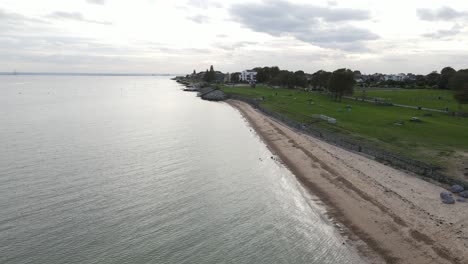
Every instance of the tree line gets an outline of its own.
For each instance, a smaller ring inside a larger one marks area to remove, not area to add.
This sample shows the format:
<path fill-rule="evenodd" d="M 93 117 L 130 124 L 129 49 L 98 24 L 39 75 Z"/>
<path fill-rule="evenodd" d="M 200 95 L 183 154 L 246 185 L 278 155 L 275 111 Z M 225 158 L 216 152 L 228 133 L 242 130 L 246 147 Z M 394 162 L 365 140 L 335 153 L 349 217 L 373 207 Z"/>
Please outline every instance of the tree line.
<path fill-rule="evenodd" d="M 252 69 L 257 72 L 256 78 L 258 83 L 268 84 L 268 85 L 285 87 L 289 89 L 304 89 L 313 86 L 320 85 L 325 90 L 329 92 L 333 99 L 339 101 L 345 95 L 352 95 L 355 83 L 354 72 L 349 69 L 339 69 L 333 72 L 319 71 L 313 74 L 306 74 L 303 70 L 294 71 L 282 70 L 277 66 L 270 67 L 257 67 Z M 239 82 L 238 76 L 241 73 L 234 73 L 231 77 L 231 82 Z"/>
<path fill-rule="evenodd" d="M 334 100 L 341 100 L 342 95 L 352 95 L 356 80 L 363 77 L 360 71 L 354 71 L 344 68 L 331 72 L 320 70 L 312 74 L 307 74 L 300 70 L 294 72 L 285 70 L 281 70 L 276 66 L 271 67 L 257 67 L 253 69 L 257 72 L 257 82 L 273 85 L 277 85 L 289 88 L 309 88 L 328 91 Z M 440 73 L 434 71 L 426 75 L 421 75 L 407 74 L 407 79 L 400 81 L 395 81 L 391 80 L 383 81 L 383 74 L 366 75 L 362 83 L 363 86 L 383 86 L 381 85 L 399 86 L 403 88 L 412 88 L 419 87 L 445 89 L 449 89 L 455 91 L 454 98 L 461 104 L 468 104 L 468 69 L 464 69 L 457 71 L 451 67 L 444 67 Z"/>
<path fill-rule="evenodd" d="M 450 89 L 449 84 L 449 80 L 458 72 L 451 67 L 444 67 L 440 73 L 433 71 L 427 75 L 423 75 L 419 74 L 417 75 L 410 73 L 406 74 L 409 78 L 399 81 L 391 80 L 383 81 L 379 78 L 379 74 L 375 74 L 371 76 L 365 80 L 365 84 L 370 85 L 381 85 L 394 86 L 404 88 L 427 88 L 446 89 Z"/>
<path fill-rule="evenodd" d="M 308 74 L 301 70 L 295 71 L 282 70 L 276 65 L 271 67 L 257 67 L 252 69 L 257 72 L 256 78 L 258 83 L 261 83 L 274 86 L 280 86 L 292 89 L 302 89 L 309 88 L 326 91 L 331 95 L 334 100 L 340 101 L 343 95 L 352 95 L 357 80 L 361 80 L 360 85 L 365 86 L 395 86 L 405 88 L 412 88 L 419 87 L 445 89 L 449 89 L 454 90 L 454 98 L 461 104 L 468 104 L 468 69 L 461 70 L 457 71 L 451 67 L 444 67 L 440 73 L 434 71 L 426 75 L 416 75 L 409 73 L 406 79 L 401 81 L 389 80 L 383 80 L 383 74 L 362 75 L 360 71 L 354 71 L 344 68 L 329 72 L 324 70 L 320 70 L 312 74 Z M 216 78 L 216 73 L 211 65 L 210 69 L 198 74 L 204 82 L 213 82 Z M 236 83 L 240 83 L 240 72 L 230 74 L 230 81 Z M 196 75 L 195 70 L 192 75 Z"/>

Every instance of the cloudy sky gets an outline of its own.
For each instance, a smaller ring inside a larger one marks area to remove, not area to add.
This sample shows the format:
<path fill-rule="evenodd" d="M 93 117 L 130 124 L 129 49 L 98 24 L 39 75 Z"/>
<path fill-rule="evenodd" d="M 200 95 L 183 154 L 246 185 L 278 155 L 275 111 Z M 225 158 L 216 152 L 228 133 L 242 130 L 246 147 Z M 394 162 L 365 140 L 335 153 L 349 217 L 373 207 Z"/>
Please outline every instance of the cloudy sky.
<path fill-rule="evenodd" d="M 242 0 L 238 1 L 198 0 L 40 0 L 0 0 L 0 71 L 85 72 L 150 73 L 187 73 L 194 69 L 203 70 L 213 64 L 216 70 L 231 72 L 259 66 L 277 66 L 290 70 L 302 69 L 310 73 L 321 69 L 330 70 L 345 67 L 368 73 L 380 72 L 387 73 L 411 72 L 425 74 L 443 67 L 468 68 L 468 0 L 395 0 L 391 1 L 373 0 Z"/>

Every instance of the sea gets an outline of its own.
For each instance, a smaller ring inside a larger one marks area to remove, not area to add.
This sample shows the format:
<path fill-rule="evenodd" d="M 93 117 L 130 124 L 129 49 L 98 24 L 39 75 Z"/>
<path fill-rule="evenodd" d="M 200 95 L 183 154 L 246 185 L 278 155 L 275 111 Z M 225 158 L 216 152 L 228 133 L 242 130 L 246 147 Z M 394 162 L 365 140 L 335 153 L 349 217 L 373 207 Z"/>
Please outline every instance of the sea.
<path fill-rule="evenodd" d="M 0 264 L 123 263 L 238 263 L 321 263 L 364 263 L 356 251 L 339 232 L 316 197 L 305 189 L 290 171 L 278 161 L 238 111 L 225 103 L 202 101 L 195 93 L 183 92 L 181 86 L 167 76 L 102 76 L 4 75 L 0 80 Z"/>

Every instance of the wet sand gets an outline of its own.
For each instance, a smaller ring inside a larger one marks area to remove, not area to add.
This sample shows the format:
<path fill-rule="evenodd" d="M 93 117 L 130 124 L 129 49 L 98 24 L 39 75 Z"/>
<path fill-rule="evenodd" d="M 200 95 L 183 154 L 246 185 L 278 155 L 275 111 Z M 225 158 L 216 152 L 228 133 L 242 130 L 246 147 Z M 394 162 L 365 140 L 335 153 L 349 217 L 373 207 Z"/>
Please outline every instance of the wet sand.
<path fill-rule="evenodd" d="M 229 99 L 227 103 L 239 110 L 274 154 L 280 159 L 313 194 L 319 197 L 326 207 L 329 217 L 335 221 L 342 231 L 370 263 L 468 263 L 468 203 L 458 203 L 454 205 L 443 204 L 439 198 L 439 192 L 446 190 L 441 187 L 423 180 L 410 173 L 397 170 L 368 158 L 324 142 L 294 130 L 266 116 L 245 103 Z"/>

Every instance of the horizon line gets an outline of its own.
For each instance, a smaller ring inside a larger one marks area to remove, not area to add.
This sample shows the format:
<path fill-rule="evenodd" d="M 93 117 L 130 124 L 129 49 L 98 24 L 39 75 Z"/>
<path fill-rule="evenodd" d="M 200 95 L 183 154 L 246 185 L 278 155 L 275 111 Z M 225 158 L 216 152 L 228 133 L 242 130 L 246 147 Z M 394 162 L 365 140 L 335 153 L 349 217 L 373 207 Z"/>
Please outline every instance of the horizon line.
<path fill-rule="evenodd" d="M 80 76 L 175 76 L 179 74 L 169 73 L 100 73 L 78 72 L 24 72 L 15 71 L 11 72 L 0 72 L 0 75 L 47 75 Z"/>

